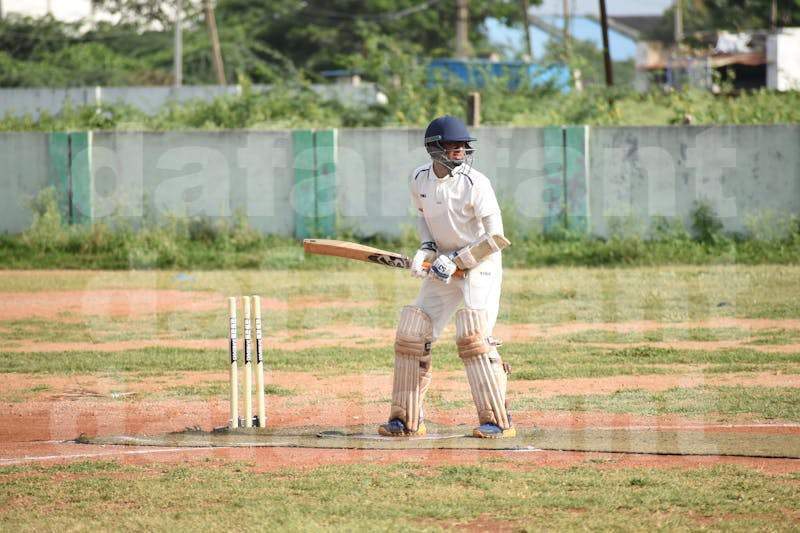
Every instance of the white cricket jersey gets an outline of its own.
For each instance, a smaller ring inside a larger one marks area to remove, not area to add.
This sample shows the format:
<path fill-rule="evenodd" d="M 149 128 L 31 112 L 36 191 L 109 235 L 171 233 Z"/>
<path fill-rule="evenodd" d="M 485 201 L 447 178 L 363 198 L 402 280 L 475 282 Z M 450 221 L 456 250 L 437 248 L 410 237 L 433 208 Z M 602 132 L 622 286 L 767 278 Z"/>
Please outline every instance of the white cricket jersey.
<path fill-rule="evenodd" d="M 410 177 L 410 186 L 412 201 L 420 216 L 424 218 L 440 253 L 451 253 L 475 241 L 485 233 L 482 218 L 501 211 L 490 181 L 485 175 L 473 168 L 464 169 L 464 164 L 456 168 L 443 179 L 437 178 L 430 163 L 416 168 Z"/>

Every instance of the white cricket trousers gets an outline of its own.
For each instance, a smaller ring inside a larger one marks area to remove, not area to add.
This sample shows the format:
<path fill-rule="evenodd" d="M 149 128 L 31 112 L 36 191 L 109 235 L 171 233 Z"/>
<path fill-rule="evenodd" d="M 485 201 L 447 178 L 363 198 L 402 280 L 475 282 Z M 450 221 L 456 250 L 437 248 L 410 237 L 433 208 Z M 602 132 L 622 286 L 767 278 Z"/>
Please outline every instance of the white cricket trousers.
<path fill-rule="evenodd" d="M 468 308 L 486 311 L 488 328 L 486 335 L 490 337 L 498 315 L 502 278 L 502 264 L 500 254 L 496 253 L 468 272 L 464 278 L 453 277 L 448 285 L 433 278 L 425 278 L 414 305 L 420 307 L 431 319 L 433 323 L 433 340 L 437 339 L 455 312 L 462 304 Z"/>

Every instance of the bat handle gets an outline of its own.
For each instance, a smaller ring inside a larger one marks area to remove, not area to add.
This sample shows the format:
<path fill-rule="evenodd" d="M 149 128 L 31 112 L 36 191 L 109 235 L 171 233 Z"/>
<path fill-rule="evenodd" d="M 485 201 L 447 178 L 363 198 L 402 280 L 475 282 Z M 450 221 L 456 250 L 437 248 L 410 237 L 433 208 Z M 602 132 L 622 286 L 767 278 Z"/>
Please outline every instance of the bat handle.
<path fill-rule="evenodd" d="M 453 275 L 453 277 L 463 278 L 465 276 L 466 272 L 462 270 L 458 269 L 457 269 Z M 423 262 L 423 269 L 427 271 L 429 271 L 432 265 L 431 263 L 427 262 Z"/>

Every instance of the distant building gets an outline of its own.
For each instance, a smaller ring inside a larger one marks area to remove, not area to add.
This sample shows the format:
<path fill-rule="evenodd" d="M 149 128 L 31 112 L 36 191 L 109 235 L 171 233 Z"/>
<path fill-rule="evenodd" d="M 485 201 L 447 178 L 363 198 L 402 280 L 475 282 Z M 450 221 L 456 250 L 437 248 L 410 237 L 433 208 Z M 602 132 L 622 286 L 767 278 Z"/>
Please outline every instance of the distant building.
<path fill-rule="evenodd" d="M 722 31 L 705 32 L 691 36 L 692 46 L 675 47 L 674 43 L 666 43 L 655 41 L 642 41 L 637 44 L 636 67 L 636 88 L 645 91 L 654 85 L 676 87 L 688 85 L 715 90 L 719 89 L 717 82 L 725 79 L 736 89 L 752 89 L 764 87 L 783 91 L 800 89 L 800 28 L 784 28 L 772 33 L 762 30 L 733 33 Z"/>
<path fill-rule="evenodd" d="M 769 35 L 767 41 L 767 87 L 781 91 L 800 90 L 800 28 L 784 28 Z"/>
<path fill-rule="evenodd" d="M 565 65 L 555 64 L 545 66 L 519 61 L 499 61 L 488 59 L 471 59 L 467 60 L 447 58 L 432 59 L 428 66 L 428 84 L 433 85 L 442 81 L 449 82 L 455 81 L 479 88 L 484 86 L 492 79 L 504 79 L 510 88 L 514 89 L 526 84 L 535 87 L 540 87 L 549 85 L 563 92 L 569 91 L 569 70 Z"/>

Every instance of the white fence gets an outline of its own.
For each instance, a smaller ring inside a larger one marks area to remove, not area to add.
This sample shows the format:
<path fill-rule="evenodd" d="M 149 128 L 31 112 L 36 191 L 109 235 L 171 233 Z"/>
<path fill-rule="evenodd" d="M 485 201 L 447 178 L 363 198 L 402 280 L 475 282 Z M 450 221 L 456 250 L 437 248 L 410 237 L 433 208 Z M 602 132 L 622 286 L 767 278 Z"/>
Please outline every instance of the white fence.
<path fill-rule="evenodd" d="M 0 89 L 0 117 L 9 115 L 20 117 L 27 115 L 37 118 L 43 111 L 55 116 L 62 111 L 68 101 L 72 107 L 89 106 L 97 106 L 103 104 L 125 104 L 133 106 L 148 114 L 155 114 L 166 105 L 173 102 L 184 102 L 196 100 L 209 101 L 221 96 L 242 94 L 242 85 L 210 86 L 184 86 L 180 87 L 158 86 L 92 87 L 60 88 L 10 88 Z M 381 102 L 382 95 L 373 83 L 362 83 L 356 86 L 340 84 L 315 84 L 310 88 L 326 99 L 338 100 L 347 105 L 356 106 L 365 106 Z M 253 85 L 252 89 L 257 92 L 266 92 L 271 89 L 269 85 Z"/>

